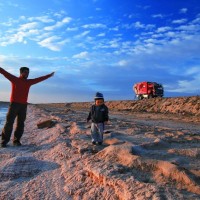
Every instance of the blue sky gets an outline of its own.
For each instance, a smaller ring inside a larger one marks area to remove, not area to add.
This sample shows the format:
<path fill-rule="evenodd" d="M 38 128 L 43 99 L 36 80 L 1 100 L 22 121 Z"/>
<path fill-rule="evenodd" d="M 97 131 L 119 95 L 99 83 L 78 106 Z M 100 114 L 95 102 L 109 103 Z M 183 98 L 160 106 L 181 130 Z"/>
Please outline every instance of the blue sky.
<path fill-rule="evenodd" d="M 165 97 L 200 95 L 200 0 L 194 0 L 89 0 L 12 0 L 4 1 L 0 0 L 0 66 L 18 77 L 20 66 L 26 66 L 30 68 L 29 78 L 34 78 L 55 71 L 55 76 L 30 88 L 29 103 L 85 101 L 92 101 L 95 93 L 98 91 L 103 93 L 106 100 L 125 100 L 134 99 L 135 95 L 132 89 L 133 83 L 144 81 L 154 81 L 163 84 L 165 91 Z M 8 101 L 10 96 L 10 82 L 0 75 L 0 101 Z"/>

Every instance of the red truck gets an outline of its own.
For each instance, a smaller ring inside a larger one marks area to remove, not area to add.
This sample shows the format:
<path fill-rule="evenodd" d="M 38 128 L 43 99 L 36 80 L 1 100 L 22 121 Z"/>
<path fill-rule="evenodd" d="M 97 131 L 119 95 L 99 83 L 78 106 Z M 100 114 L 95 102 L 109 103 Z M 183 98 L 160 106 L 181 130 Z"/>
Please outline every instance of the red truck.
<path fill-rule="evenodd" d="M 162 85 L 158 83 L 154 82 L 142 82 L 134 84 L 133 89 L 135 93 L 137 98 L 140 99 L 146 98 L 163 97 L 164 93 L 164 89 Z"/>

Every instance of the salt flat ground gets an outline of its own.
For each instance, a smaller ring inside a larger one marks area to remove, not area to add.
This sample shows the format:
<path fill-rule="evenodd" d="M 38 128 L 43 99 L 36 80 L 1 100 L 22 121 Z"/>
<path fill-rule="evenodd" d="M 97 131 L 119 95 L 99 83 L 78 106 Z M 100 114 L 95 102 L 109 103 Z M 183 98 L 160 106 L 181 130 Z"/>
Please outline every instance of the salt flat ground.
<path fill-rule="evenodd" d="M 90 123 L 86 123 L 88 110 L 73 107 L 67 104 L 45 104 L 41 105 L 29 105 L 25 131 L 22 140 L 23 146 L 19 147 L 13 147 L 10 141 L 8 148 L 0 148 L 0 199 L 5 200 L 18 199 L 59 199 L 63 200 L 68 199 L 90 199 L 137 200 L 150 199 L 154 200 L 173 199 L 200 199 L 200 125 L 198 121 L 177 117 L 155 113 L 137 113 L 127 110 L 123 111 L 111 110 L 109 114 L 110 120 L 106 128 L 104 136 L 104 142 L 102 146 L 95 146 L 91 144 L 90 131 Z M 37 123 L 50 119 L 56 124 L 49 128 L 38 129 Z"/>

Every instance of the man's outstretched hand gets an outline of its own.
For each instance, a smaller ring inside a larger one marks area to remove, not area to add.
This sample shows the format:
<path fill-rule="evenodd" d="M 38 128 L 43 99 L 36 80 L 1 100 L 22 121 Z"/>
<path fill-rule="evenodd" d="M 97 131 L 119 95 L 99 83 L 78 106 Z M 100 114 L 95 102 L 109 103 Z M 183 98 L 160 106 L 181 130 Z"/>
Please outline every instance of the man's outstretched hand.
<path fill-rule="evenodd" d="M 53 72 L 49 75 L 54 76 L 55 72 Z"/>

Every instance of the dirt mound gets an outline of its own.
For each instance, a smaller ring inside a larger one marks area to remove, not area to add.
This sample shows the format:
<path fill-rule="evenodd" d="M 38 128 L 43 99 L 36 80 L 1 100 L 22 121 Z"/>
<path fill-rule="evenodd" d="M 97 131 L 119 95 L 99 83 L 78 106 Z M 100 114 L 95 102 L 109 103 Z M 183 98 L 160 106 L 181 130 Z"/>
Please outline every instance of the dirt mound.
<path fill-rule="evenodd" d="M 157 113 L 170 114 L 179 114 L 183 115 L 200 116 L 200 96 L 190 96 L 192 97 L 187 97 L 167 98 L 157 98 L 138 100 L 134 100 L 114 101 L 106 101 L 106 105 L 108 106 L 110 110 L 124 111 L 141 112 Z M 93 102 L 76 102 L 74 103 L 68 103 L 67 102 L 66 107 L 70 108 L 75 108 L 80 109 L 89 108 Z"/>

